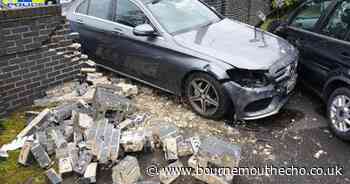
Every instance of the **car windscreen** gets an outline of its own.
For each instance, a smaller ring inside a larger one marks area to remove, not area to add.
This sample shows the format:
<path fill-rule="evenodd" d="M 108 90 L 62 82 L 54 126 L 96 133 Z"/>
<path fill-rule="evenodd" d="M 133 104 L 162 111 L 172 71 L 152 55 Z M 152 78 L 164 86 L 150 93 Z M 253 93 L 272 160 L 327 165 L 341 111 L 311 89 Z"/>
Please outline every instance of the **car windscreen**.
<path fill-rule="evenodd" d="M 220 21 L 221 19 L 217 14 L 201 2 L 197 0 L 156 0 L 147 4 L 149 9 L 153 15 L 159 22 L 170 34 L 174 34 L 200 26 L 209 24 Z"/>

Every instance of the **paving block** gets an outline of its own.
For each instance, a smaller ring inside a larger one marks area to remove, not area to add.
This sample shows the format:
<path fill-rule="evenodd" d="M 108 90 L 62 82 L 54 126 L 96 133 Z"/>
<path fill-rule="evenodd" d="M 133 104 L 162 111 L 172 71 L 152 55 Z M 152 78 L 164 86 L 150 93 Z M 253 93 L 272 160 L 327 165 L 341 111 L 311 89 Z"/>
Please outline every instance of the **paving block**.
<path fill-rule="evenodd" d="M 173 182 L 179 177 L 181 173 L 179 172 L 174 172 L 168 173 L 170 172 L 164 171 L 167 169 L 162 169 L 159 174 L 159 176 L 161 183 L 165 184 L 169 184 Z M 177 161 L 167 166 L 168 169 L 166 170 L 170 170 L 170 168 L 181 168 L 183 167 L 183 164 L 179 161 Z M 181 169 L 177 169 L 179 170 Z"/>
<path fill-rule="evenodd" d="M 45 173 L 49 182 L 52 184 L 60 184 L 62 183 L 62 179 L 60 175 L 58 174 L 57 173 L 53 168 L 50 169 L 45 172 Z"/>
<path fill-rule="evenodd" d="M 31 154 L 31 150 L 33 143 L 32 141 L 26 141 L 22 147 L 21 151 L 18 158 L 18 162 L 23 165 L 28 165 L 30 160 Z"/>
<path fill-rule="evenodd" d="M 51 160 L 44 148 L 40 143 L 35 143 L 32 145 L 31 152 L 38 163 L 39 163 L 40 167 L 44 168 L 48 167 L 51 163 Z"/>
<path fill-rule="evenodd" d="M 139 164 L 136 158 L 131 156 L 127 156 L 122 160 L 115 166 L 113 167 L 112 172 L 113 172 L 112 175 L 113 184 L 132 184 L 140 180 L 141 178 L 141 173 L 140 169 Z"/>

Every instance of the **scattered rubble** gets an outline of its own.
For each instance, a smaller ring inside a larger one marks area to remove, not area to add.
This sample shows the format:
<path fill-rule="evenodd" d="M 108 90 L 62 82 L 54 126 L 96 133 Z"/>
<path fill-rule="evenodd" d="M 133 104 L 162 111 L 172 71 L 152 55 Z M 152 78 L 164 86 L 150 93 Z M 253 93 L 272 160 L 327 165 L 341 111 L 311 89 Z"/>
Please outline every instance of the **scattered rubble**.
<path fill-rule="evenodd" d="M 121 184 L 119 183 L 126 184 L 132 184 L 136 182 L 141 179 L 141 171 L 139 165 L 139 164 L 136 158 L 131 156 L 127 156 L 122 160 L 114 167 L 113 168 L 113 175 L 112 173 L 113 184 Z"/>
<path fill-rule="evenodd" d="M 56 171 L 52 168 L 46 171 L 46 175 L 48 179 L 51 184 L 60 184 L 62 181 L 62 179 L 60 175 L 58 175 Z"/>
<path fill-rule="evenodd" d="M 326 155 L 328 153 L 323 150 L 320 150 L 316 152 L 313 157 L 316 159 L 319 159 L 322 155 Z"/>
<path fill-rule="evenodd" d="M 79 175 L 81 183 L 95 183 L 98 179 L 97 172 L 98 168 L 112 168 L 113 183 L 118 184 L 155 184 L 160 182 L 148 181 L 143 181 L 140 167 L 137 158 L 129 155 L 142 154 L 146 152 L 151 153 L 158 149 L 163 151 L 165 160 L 169 163 L 168 167 L 184 167 L 179 158 L 192 156 L 188 163 L 191 167 L 199 163 L 202 166 L 237 167 L 240 159 L 240 147 L 226 141 L 220 140 L 211 135 L 204 137 L 194 136 L 185 138 L 185 135 L 171 119 L 166 119 L 152 122 L 148 121 L 149 113 L 139 113 L 133 98 L 140 93 L 139 88 L 122 80 L 110 79 L 97 71 L 93 62 L 85 63 L 85 65 L 81 73 L 83 77 L 78 81 L 72 83 L 62 89 L 57 88 L 49 90 L 45 103 L 63 101 L 59 106 L 52 108 L 48 108 L 40 112 L 28 112 L 28 116 L 32 116 L 28 125 L 17 137 L 18 147 L 22 147 L 18 162 L 24 165 L 29 165 L 32 156 L 39 163 L 40 167 L 47 169 L 46 174 L 50 183 L 61 183 L 69 175 L 75 173 Z M 197 179 L 211 184 L 232 181 L 233 176 L 226 177 L 212 176 Z M 179 177 L 180 173 L 172 175 L 161 172 L 158 179 L 164 184 L 170 184 Z M 58 162 L 58 173 L 52 168 L 53 162 Z M 58 95 L 54 92 L 65 93 Z M 193 120 L 194 115 L 189 119 Z M 29 135 L 33 138 L 28 139 Z"/>

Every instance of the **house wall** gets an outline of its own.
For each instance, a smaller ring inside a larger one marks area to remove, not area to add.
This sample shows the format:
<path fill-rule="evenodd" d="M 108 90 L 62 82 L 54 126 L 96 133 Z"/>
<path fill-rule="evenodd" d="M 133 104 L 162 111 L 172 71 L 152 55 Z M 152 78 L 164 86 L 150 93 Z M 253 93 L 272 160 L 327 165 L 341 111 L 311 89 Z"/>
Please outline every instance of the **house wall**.
<path fill-rule="evenodd" d="M 270 10 L 271 6 L 271 0 L 204 0 L 204 2 L 205 2 L 211 6 L 215 7 L 216 10 L 223 15 L 229 18 L 236 20 L 253 25 L 254 25 L 259 22 L 259 18 L 257 16 L 257 11 L 261 11 L 267 14 Z"/>

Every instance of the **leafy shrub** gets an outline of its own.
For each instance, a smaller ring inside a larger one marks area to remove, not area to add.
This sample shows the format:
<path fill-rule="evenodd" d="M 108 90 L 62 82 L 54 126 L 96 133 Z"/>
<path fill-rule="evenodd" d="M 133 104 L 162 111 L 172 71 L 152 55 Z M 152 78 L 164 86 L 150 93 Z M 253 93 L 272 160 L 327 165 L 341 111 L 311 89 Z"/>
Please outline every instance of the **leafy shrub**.
<path fill-rule="evenodd" d="M 284 7 L 283 5 L 282 9 L 287 9 L 294 6 L 298 1 L 299 0 L 284 0 Z M 272 3 L 272 7 L 275 9 L 279 8 L 277 6 L 277 1 L 281 1 L 279 0 L 273 0 Z"/>

